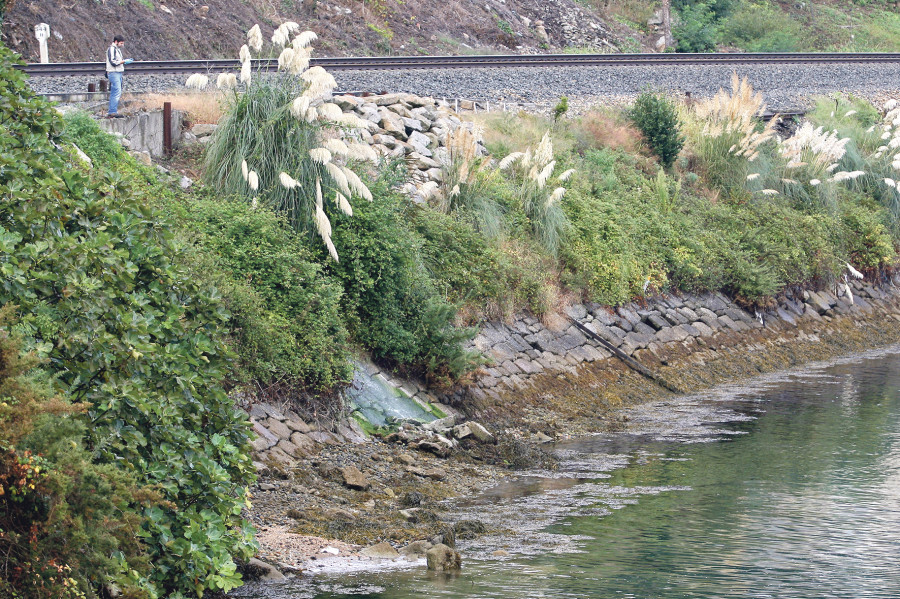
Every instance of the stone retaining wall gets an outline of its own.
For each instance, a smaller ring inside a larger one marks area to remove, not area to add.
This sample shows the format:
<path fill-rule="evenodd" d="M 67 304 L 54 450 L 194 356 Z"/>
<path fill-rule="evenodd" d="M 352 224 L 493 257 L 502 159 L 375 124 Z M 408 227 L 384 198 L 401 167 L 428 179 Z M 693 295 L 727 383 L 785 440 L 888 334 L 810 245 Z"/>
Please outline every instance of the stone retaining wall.
<path fill-rule="evenodd" d="M 565 317 L 556 317 L 545 323 L 528 314 L 520 314 L 510 323 L 486 323 L 472 345 L 493 361 L 469 388 L 456 391 L 450 400 L 455 404 L 465 404 L 473 399 L 482 405 L 488 405 L 514 391 L 527 388 L 535 377 L 565 371 L 577 376 L 580 365 L 593 364 L 600 369 L 607 360 L 620 361 L 597 341 L 588 337 L 567 319 L 573 318 L 615 347 L 644 364 L 665 365 L 671 357 L 697 354 L 697 360 L 711 360 L 718 349 L 752 341 L 751 331 L 776 334 L 786 333 L 806 322 L 817 322 L 825 326 L 835 318 L 844 315 L 870 315 L 875 309 L 900 323 L 900 296 L 892 285 L 881 287 L 862 281 L 852 281 L 850 285 L 852 299 L 842 288 L 840 294 L 829 291 L 803 291 L 783 297 L 776 307 L 762 312 L 749 312 L 719 293 L 698 295 L 689 294 L 660 296 L 614 308 L 595 304 L 570 306 Z M 805 333 L 798 331 L 798 335 L 810 337 Z"/>

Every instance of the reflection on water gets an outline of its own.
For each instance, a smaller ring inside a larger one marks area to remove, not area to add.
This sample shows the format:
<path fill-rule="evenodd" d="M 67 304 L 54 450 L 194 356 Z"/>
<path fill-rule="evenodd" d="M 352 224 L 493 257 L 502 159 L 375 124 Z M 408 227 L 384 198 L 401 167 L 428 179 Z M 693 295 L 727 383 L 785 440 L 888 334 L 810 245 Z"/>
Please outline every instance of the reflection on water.
<path fill-rule="evenodd" d="M 796 372 L 747 386 L 640 407 L 631 414 L 629 431 L 574 441 L 558 446 L 563 462 L 561 472 L 523 478 L 518 484 L 507 484 L 460 508 L 457 516 L 501 522 L 521 532 L 515 537 L 483 538 L 463 547 L 464 569 L 457 578 L 428 574 L 421 565 L 405 570 L 306 579 L 272 590 L 278 599 L 359 597 L 403 599 L 428 597 L 515 598 L 817 598 L 900 598 L 900 354 L 889 354 L 804 372 Z M 242 597 L 270 597 L 269 592 L 247 589 Z M 497 548 L 507 549 L 510 557 L 491 557 Z"/>

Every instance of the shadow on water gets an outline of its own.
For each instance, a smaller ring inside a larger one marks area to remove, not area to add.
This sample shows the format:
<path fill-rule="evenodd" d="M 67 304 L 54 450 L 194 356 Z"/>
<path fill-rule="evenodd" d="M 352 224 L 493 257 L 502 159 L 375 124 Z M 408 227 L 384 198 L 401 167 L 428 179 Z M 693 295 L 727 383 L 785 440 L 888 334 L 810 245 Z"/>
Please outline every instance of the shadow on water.
<path fill-rule="evenodd" d="M 534 473 L 451 508 L 455 518 L 478 518 L 514 532 L 481 538 L 463 545 L 464 567 L 458 578 L 429 575 L 421 564 L 369 573 L 316 576 L 264 591 L 246 588 L 241 597 L 313 598 L 363 597 L 400 599 L 425 597 L 518 598 L 628 597 L 637 598 L 798 598 L 895 599 L 900 596 L 900 352 L 892 351 L 862 357 L 634 408 L 625 432 L 560 442 L 561 470 L 554 473 Z M 499 548 L 509 555 L 494 555 Z"/>

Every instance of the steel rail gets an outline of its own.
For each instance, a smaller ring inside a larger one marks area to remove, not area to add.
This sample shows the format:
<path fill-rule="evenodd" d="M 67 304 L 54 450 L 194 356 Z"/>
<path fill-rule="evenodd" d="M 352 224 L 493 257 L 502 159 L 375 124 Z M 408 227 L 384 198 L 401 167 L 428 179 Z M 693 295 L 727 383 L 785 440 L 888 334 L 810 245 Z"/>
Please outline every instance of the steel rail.
<path fill-rule="evenodd" d="M 821 64 L 900 63 L 900 53 L 741 53 L 719 54 L 662 54 L 509 55 L 398 57 L 354 57 L 314 58 L 310 64 L 332 70 L 384 70 L 474 68 L 657 65 L 772 64 Z M 239 60 L 188 60 L 184 61 L 137 61 L 128 66 L 128 73 L 132 75 L 203 73 L 215 73 L 238 70 L 240 66 Z M 30 64 L 17 66 L 31 76 L 85 76 L 102 75 L 105 69 L 104 63 L 92 62 Z M 258 59 L 253 61 L 253 69 L 270 72 L 277 70 L 277 61 L 273 59 Z"/>

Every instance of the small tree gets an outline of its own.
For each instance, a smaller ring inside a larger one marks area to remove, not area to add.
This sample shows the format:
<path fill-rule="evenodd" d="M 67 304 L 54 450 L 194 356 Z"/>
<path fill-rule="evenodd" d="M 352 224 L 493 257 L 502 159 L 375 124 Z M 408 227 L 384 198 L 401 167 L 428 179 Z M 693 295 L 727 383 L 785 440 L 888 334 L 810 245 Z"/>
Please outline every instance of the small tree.
<path fill-rule="evenodd" d="M 685 138 L 680 132 L 680 124 L 675 105 L 660 93 L 644 92 L 638 98 L 629 113 L 629 117 L 642 133 L 652 150 L 665 168 L 670 168 L 684 145 Z"/>

